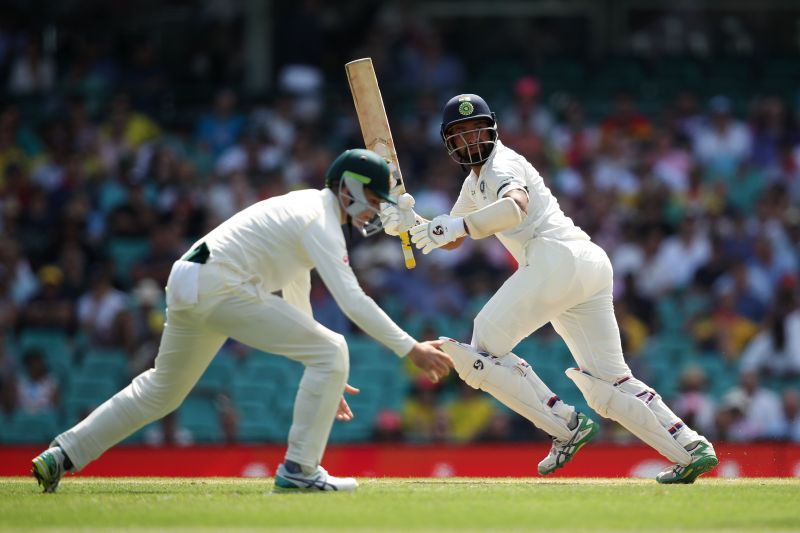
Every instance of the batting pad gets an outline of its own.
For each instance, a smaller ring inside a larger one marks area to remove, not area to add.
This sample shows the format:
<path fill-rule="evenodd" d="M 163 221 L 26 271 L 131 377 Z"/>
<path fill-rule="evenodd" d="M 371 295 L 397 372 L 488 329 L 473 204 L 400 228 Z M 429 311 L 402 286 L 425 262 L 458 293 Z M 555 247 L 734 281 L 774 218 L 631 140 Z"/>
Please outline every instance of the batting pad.
<path fill-rule="evenodd" d="M 479 352 L 470 346 L 446 337 L 439 337 L 445 342 L 440 348 L 453 359 L 456 371 L 463 381 L 473 388 L 485 391 L 550 435 L 563 439 L 569 439 L 573 432 L 567 426 L 567 421 L 556 414 L 541 398 L 552 398 L 556 396 L 538 378 L 534 379 L 533 371 L 527 363 L 512 353 L 499 357 L 483 352 Z"/>
<path fill-rule="evenodd" d="M 619 423 L 643 441 L 671 460 L 681 465 L 688 465 L 692 459 L 688 451 L 684 449 L 660 423 L 655 415 L 647 405 L 633 394 L 576 368 L 570 368 L 565 373 L 579 388 L 586 399 L 589 406 L 602 416 L 609 418 Z"/>

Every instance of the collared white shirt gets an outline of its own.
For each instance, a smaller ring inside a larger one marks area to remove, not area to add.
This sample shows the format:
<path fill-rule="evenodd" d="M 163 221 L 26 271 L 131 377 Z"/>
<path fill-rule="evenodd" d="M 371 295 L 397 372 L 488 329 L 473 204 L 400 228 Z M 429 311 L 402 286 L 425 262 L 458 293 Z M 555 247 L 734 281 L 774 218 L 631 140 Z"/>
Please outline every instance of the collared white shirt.
<path fill-rule="evenodd" d="M 537 170 L 522 156 L 511 149 L 506 147 L 498 140 L 494 151 L 481 168 L 479 176 L 473 170 L 465 179 L 458 198 L 451 211 L 451 216 L 463 216 L 492 204 L 512 190 L 524 190 L 529 197 L 528 214 L 521 224 L 516 227 L 496 235 L 518 262 L 523 263 L 525 247 L 530 240 L 540 236 L 558 240 L 590 240 L 589 236 L 574 224 L 572 220 L 564 215 L 556 199 L 545 184 Z"/>

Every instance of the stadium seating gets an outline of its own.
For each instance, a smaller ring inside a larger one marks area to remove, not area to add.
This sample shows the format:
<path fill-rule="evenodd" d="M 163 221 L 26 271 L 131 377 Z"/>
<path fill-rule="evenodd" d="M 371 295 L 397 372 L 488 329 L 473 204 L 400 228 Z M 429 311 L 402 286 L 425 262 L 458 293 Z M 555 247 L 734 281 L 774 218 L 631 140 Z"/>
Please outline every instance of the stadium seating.
<path fill-rule="evenodd" d="M 128 282 L 131 268 L 138 262 L 148 255 L 150 251 L 150 243 L 148 239 L 140 238 L 123 238 L 117 237 L 109 240 L 106 246 L 106 252 L 113 262 L 115 270 L 115 276 L 124 283 Z"/>
<path fill-rule="evenodd" d="M 78 369 L 76 374 L 79 378 L 91 380 L 101 378 L 112 381 L 117 389 L 127 384 L 130 379 L 130 374 L 128 366 L 128 358 L 123 350 L 115 349 L 92 349 L 87 351 Z"/>
<path fill-rule="evenodd" d="M 71 383 L 68 394 L 66 394 L 62 402 L 65 415 L 65 420 L 68 426 L 78 422 L 94 409 L 118 392 L 117 382 L 113 377 L 102 375 L 91 377 L 75 376 Z"/>
<path fill-rule="evenodd" d="M 4 420 L 0 420 L 2 427 L 0 434 L 0 443 L 11 444 L 47 443 L 62 429 L 58 414 L 55 410 L 46 410 L 41 412 L 27 413 L 23 411 L 17 411 L 9 416 Z"/>
<path fill-rule="evenodd" d="M 190 394 L 184 401 L 178 410 L 178 422 L 179 426 L 186 429 L 191 432 L 194 442 L 201 443 L 221 442 L 223 437 L 217 413 L 217 409 L 213 397 L 204 395 Z"/>

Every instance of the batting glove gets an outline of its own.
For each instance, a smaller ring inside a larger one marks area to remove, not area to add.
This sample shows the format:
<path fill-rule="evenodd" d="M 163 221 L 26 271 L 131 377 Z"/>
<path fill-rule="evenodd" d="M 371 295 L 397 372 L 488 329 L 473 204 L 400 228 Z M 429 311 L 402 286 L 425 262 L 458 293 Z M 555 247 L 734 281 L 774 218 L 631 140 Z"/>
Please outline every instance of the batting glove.
<path fill-rule="evenodd" d="M 466 235 L 463 217 L 455 217 L 447 215 L 440 215 L 429 222 L 410 228 L 411 239 L 418 249 L 422 250 L 423 254 L 427 254 L 434 249 L 442 246 Z"/>
<path fill-rule="evenodd" d="M 397 206 L 384 203 L 381 205 L 380 217 L 383 229 L 388 235 L 397 236 L 408 231 L 417 224 L 418 216 L 414 211 L 415 199 L 409 193 L 405 193 L 398 197 Z"/>

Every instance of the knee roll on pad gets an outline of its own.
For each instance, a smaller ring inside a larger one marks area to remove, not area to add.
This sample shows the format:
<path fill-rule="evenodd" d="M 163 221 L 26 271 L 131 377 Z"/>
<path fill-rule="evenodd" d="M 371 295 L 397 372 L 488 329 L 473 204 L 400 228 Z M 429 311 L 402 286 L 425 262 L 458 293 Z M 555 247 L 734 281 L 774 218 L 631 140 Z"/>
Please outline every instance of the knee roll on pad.
<path fill-rule="evenodd" d="M 643 441 L 672 461 L 684 465 L 691 463 L 691 456 L 672 436 L 660 423 L 648 404 L 630 391 L 626 391 L 623 387 L 614 385 L 575 368 L 571 368 L 564 373 L 573 381 L 585 397 L 589 406 L 602 416 L 614 420 L 622 425 Z"/>
<path fill-rule="evenodd" d="M 479 352 L 470 346 L 446 337 L 439 337 L 446 342 L 442 346 L 442 350 L 446 352 L 453 360 L 456 371 L 463 381 L 472 388 L 479 389 L 484 382 L 495 369 L 492 367 L 502 366 L 498 358 L 485 352 Z"/>

